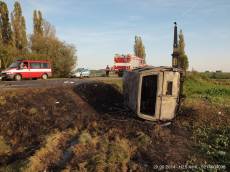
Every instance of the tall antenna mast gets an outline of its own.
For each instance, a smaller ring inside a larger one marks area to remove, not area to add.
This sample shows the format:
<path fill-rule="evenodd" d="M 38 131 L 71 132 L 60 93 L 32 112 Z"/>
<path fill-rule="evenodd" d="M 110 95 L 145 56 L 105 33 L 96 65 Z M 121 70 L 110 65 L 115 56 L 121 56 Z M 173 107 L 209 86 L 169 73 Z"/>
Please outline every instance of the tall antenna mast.
<path fill-rule="evenodd" d="M 174 22 L 174 40 L 173 47 L 174 49 L 178 48 L 178 37 L 177 28 L 177 24 L 178 23 Z"/>
<path fill-rule="evenodd" d="M 178 50 L 178 35 L 177 28 L 177 24 L 178 23 L 174 22 L 174 36 L 173 47 L 172 62 L 172 66 L 173 68 L 177 68 L 179 67 L 178 62 L 179 55 Z"/>

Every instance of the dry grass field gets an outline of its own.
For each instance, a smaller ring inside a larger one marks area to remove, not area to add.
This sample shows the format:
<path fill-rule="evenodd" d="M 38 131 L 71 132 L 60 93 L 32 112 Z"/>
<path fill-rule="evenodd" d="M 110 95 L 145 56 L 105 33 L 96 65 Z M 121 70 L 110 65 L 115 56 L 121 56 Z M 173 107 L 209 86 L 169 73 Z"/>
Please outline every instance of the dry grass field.
<path fill-rule="evenodd" d="M 147 122 L 137 118 L 130 110 L 123 106 L 122 87 L 122 80 L 112 80 L 90 82 L 68 87 L 44 88 L 2 89 L 0 92 L 0 171 L 103 171 L 151 171 L 164 170 L 167 168 L 185 171 L 191 171 L 190 166 L 195 171 L 213 171 L 205 165 L 223 165 L 219 171 L 228 171 L 230 167 L 230 94 L 229 81 L 223 82 L 214 81 L 198 74 L 188 74 L 184 87 L 186 97 L 176 118 L 172 121 L 171 125 L 165 126 L 161 122 L 155 123 Z"/>

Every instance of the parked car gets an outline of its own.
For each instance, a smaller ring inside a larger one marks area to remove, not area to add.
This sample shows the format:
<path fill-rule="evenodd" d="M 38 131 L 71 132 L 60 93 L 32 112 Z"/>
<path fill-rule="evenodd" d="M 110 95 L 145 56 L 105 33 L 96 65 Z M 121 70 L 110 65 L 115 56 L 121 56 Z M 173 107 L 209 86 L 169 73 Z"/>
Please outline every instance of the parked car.
<path fill-rule="evenodd" d="M 79 68 L 71 74 L 71 77 L 83 78 L 84 77 L 90 77 L 90 73 L 91 73 L 89 69 L 83 68 Z"/>
<path fill-rule="evenodd" d="M 52 74 L 51 65 L 49 61 L 41 60 L 18 60 L 13 63 L 6 69 L 1 72 L 1 74 L 2 80 L 6 80 L 11 79 L 9 80 L 14 80 L 18 81 L 25 78 L 26 79 L 36 79 L 38 78 L 47 79 L 47 78 L 52 76 Z"/>

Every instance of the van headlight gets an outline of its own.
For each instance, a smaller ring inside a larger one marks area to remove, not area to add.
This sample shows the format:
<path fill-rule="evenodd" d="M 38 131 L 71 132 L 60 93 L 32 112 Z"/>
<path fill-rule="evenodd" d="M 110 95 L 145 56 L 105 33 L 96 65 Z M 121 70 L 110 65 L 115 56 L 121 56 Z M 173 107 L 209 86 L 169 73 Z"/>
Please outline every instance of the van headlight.
<path fill-rule="evenodd" d="M 8 75 L 12 74 L 12 72 L 6 72 L 7 76 Z"/>

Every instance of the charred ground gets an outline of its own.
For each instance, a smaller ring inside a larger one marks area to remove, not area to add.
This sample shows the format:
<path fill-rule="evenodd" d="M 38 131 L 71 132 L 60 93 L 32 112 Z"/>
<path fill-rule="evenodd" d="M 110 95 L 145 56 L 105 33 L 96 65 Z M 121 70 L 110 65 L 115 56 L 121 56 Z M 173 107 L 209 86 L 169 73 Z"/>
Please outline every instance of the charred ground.
<path fill-rule="evenodd" d="M 208 98 L 209 94 L 195 93 L 190 94 L 193 90 L 187 85 L 185 90 L 188 96 L 185 102 L 183 102 L 181 111 L 171 125 L 165 126 L 160 123 L 151 123 L 135 118 L 133 113 L 123 106 L 123 100 L 120 80 L 102 82 L 98 81 L 82 83 L 74 86 L 65 87 L 61 86 L 49 88 L 33 88 L 1 90 L 0 103 L 0 137 L 0 162 L 1 166 L 0 171 L 20 170 L 25 171 L 64 170 L 71 171 L 75 170 L 82 171 L 125 171 L 129 170 L 138 171 L 154 170 L 157 165 L 175 165 L 224 164 L 228 167 L 229 158 L 230 110 L 228 104 L 219 104 L 214 95 Z M 215 84 L 205 89 L 218 88 L 221 86 L 221 90 L 229 90 L 228 86 Z M 190 76 L 190 80 L 185 84 L 192 84 L 188 82 L 199 82 Z M 201 78 L 200 83 L 205 85 L 210 82 Z M 69 151 L 71 156 L 67 157 L 66 151 Z M 225 97 L 225 102 L 229 100 L 229 96 Z"/>

